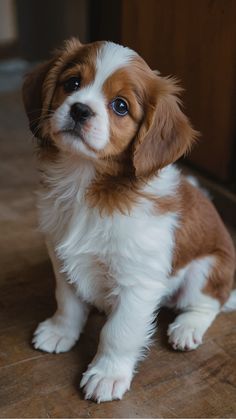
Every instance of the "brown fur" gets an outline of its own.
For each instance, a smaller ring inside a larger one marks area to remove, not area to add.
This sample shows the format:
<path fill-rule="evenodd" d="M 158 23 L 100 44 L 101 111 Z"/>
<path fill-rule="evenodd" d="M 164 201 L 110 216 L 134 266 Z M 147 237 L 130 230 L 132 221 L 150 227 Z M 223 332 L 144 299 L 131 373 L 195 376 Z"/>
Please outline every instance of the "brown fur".
<path fill-rule="evenodd" d="M 131 71 L 130 67 L 126 67 L 117 71 L 105 81 L 103 88 L 103 92 L 109 105 L 113 99 L 117 97 L 125 98 L 128 103 L 129 109 L 129 113 L 123 117 L 116 115 L 108 105 L 108 107 L 110 126 L 110 139 L 109 143 L 100 154 L 100 156 L 105 158 L 119 155 L 130 145 L 131 141 L 135 136 L 143 117 L 143 105 L 142 107 L 143 97 L 142 88 L 139 89 L 139 95 L 134 89 L 135 81 L 138 87 L 140 84 L 140 77 L 135 70 L 135 68 Z"/>
<path fill-rule="evenodd" d="M 56 148 L 56 144 L 53 141 L 50 135 L 48 121 L 53 112 L 65 99 L 66 95 L 63 90 L 61 84 L 65 78 L 74 75 L 83 70 L 87 69 L 83 83 L 87 83 L 93 79 L 95 71 L 94 66 L 94 60 L 91 60 L 91 57 L 95 56 L 95 52 L 99 48 L 100 42 L 83 46 L 78 39 L 72 38 L 64 43 L 62 49 L 55 51 L 53 58 L 50 60 L 37 66 L 33 71 L 26 76 L 23 88 L 23 100 L 26 112 L 28 116 L 30 129 L 39 141 L 39 146 L 42 147 L 46 145 Z M 92 56 L 91 51 L 94 51 Z"/>
<path fill-rule="evenodd" d="M 232 241 L 216 210 L 210 201 L 204 196 L 202 192 L 183 179 L 176 197 L 178 201 L 179 211 L 181 215 L 180 220 L 180 225 L 175 234 L 175 240 L 176 244 L 173 262 L 173 273 L 184 267 L 194 259 L 200 258 L 205 256 L 214 255 L 217 261 L 217 267 L 213 269 L 212 273 L 205 287 L 204 291 L 218 299 L 222 304 L 228 299 L 233 282 L 233 278 L 235 267 L 235 253 Z"/>
<path fill-rule="evenodd" d="M 81 88 L 89 84 L 94 80 L 95 74 L 95 59 L 99 43 L 85 46 L 80 46 L 76 53 L 77 54 L 73 53 L 72 58 L 71 55 L 67 64 L 59 74 L 55 91 L 52 99 L 51 106 L 52 111 L 56 109 L 63 103 L 67 96 L 63 88 L 63 83 L 70 78 L 76 76 L 82 75 L 81 80 Z"/>
<path fill-rule="evenodd" d="M 87 201 L 89 206 L 98 208 L 101 215 L 111 215 L 114 213 L 114 209 L 119 212 L 123 214 L 129 214 L 134 206 L 136 204 L 137 204 L 142 194 L 140 193 L 135 180 L 132 181 L 131 179 L 123 177 L 123 178 L 118 177 L 106 176 L 99 176 L 92 184 L 88 189 L 86 196 Z"/>
<path fill-rule="evenodd" d="M 31 130 L 35 137 L 42 140 L 42 134 L 40 126 L 42 112 L 44 104 L 44 99 L 42 89 L 43 84 L 46 77 L 50 69 L 53 68 L 56 58 L 54 58 L 49 61 L 45 63 L 39 65 L 30 73 L 26 76 L 23 87 L 23 100 L 26 112 L 28 116 L 29 120 L 29 126 Z"/>
<path fill-rule="evenodd" d="M 149 105 L 146 111 L 146 116 L 141 127 L 135 144 L 134 159 L 134 165 L 137 176 L 144 176 L 154 174 L 159 169 L 175 161 L 189 150 L 197 136 L 197 132 L 193 130 L 187 118 L 182 112 L 179 106 L 179 100 L 177 96 L 179 89 L 173 80 L 156 76 L 154 81 L 149 88 L 152 93 L 149 99 Z"/>

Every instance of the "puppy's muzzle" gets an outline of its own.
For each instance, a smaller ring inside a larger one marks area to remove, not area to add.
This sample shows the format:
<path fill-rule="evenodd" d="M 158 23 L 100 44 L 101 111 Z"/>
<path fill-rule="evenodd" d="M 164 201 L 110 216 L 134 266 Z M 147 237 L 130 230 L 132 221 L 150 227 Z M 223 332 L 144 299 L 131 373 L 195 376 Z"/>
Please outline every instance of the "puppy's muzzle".
<path fill-rule="evenodd" d="M 71 118 L 73 119 L 75 123 L 83 124 L 85 122 L 93 116 L 94 116 L 94 112 L 92 110 L 88 105 L 78 102 L 79 103 L 75 103 L 71 106 L 70 113 Z"/>

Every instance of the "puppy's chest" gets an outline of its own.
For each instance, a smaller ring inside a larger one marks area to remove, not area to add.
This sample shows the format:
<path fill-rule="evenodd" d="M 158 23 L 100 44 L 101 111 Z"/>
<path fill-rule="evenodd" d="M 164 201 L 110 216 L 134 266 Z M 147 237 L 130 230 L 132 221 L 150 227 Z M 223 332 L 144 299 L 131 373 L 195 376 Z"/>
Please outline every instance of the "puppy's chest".
<path fill-rule="evenodd" d="M 129 215 L 123 215 L 116 213 L 111 216 L 101 216 L 97 210 L 89 208 L 84 203 L 75 205 L 74 212 L 67 231 L 58 248 L 69 278 L 75 285 L 79 294 L 87 301 L 103 309 L 113 303 L 119 293 L 122 286 L 129 286 L 151 280 L 160 280 L 166 276 L 170 269 L 171 265 L 173 241 L 172 231 L 173 221 L 172 217 L 162 217 L 147 215 L 143 208 L 138 208 Z"/>
<path fill-rule="evenodd" d="M 175 214 L 158 215 L 153 213 L 149 202 L 142 201 L 128 214 L 124 215 L 116 211 L 111 215 L 101 215 L 96 207 L 92 208 L 87 205 L 83 188 L 71 194 L 70 201 L 60 199 L 60 195 L 51 193 L 43 201 L 43 210 L 40 218 L 47 219 L 48 225 L 46 229 L 55 240 L 59 256 L 62 261 L 69 280 L 73 283 L 83 299 L 105 310 L 113 303 L 119 293 L 120 287 L 133 285 L 139 282 L 165 277 L 171 268 L 173 241 L 173 232 L 176 221 Z"/>

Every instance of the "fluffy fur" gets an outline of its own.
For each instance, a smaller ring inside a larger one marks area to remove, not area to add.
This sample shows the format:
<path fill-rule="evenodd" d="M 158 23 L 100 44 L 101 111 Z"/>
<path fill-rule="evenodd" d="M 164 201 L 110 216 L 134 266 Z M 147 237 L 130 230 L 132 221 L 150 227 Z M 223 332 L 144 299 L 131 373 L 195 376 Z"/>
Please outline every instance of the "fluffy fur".
<path fill-rule="evenodd" d="M 23 97 L 31 128 L 39 143 L 39 158 L 42 175 L 42 185 L 39 195 L 40 225 L 45 234 L 57 281 L 56 294 L 58 308 L 53 317 L 40 324 L 36 330 L 33 341 L 35 348 L 50 352 L 68 351 L 78 339 L 89 313 L 89 307 L 93 305 L 107 314 L 107 321 L 101 332 L 97 354 L 84 374 L 81 383 L 86 397 L 100 402 L 121 398 L 130 385 L 138 361 L 148 346 L 155 327 L 155 311 L 164 304 L 181 311 L 168 330 L 169 341 L 175 350 L 193 350 L 202 343 L 203 335 L 223 306 L 227 309 L 235 307 L 235 296 L 230 294 L 233 282 L 235 259 L 233 244 L 213 205 L 201 191 L 181 175 L 173 163 L 190 148 L 197 135 L 181 110 L 178 95 L 180 91 L 173 79 L 159 77 L 134 51 L 107 41 L 82 46 L 78 40 L 72 39 L 64 44 L 51 60 L 41 65 L 27 76 L 23 89 Z M 92 110 L 92 116 L 81 122 L 72 120 L 71 109 L 76 102 L 86 105 Z M 123 116 L 115 114 L 112 104 L 116 98 L 123 98 L 128 105 L 128 113 Z M 64 84 L 72 77 L 79 77 L 79 88 L 67 93 Z"/>

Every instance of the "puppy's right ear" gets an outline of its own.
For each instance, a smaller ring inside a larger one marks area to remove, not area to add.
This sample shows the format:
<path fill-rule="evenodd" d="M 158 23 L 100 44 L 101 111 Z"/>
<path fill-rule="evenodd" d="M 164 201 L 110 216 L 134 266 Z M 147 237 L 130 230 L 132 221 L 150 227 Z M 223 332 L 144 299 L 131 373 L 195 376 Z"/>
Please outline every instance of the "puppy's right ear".
<path fill-rule="evenodd" d="M 40 127 L 41 117 L 43 105 L 43 84 L 48 72 L 52 65 L 55 59 L 51 59 L 51 60 L 44 63 L 38 65 L 38 66 L 25 76 L 25 78 L 22 91 L 23 95 L 23 101 L 24 105 L 29 121 L 29 126 L 34 136 L 38 138 L 42 138 L 42 135 Z"/>

